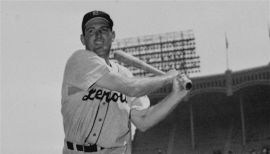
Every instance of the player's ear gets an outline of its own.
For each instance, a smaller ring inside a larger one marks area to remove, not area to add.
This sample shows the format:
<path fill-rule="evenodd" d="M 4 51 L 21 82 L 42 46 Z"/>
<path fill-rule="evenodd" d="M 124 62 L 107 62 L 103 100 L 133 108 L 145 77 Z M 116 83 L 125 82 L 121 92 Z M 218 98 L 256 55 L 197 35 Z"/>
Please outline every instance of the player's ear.
<path fill-rule="evenodd" d="M 114 41 L 115 37 L 115 31 L 112 31 L 112 43 Z"/>
<path fill-rule="evenodd" d="M 81 34 L 80 37 L 81 42 L 84 46 L 85 44 L 85 38 L 83 34 Z"/>

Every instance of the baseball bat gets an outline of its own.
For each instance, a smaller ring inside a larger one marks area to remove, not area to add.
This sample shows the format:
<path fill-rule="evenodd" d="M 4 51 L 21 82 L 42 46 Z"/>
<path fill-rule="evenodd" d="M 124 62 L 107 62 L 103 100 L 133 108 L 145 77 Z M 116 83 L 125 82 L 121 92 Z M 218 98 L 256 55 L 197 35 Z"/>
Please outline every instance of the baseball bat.
<path fill-rule="evenodd" d="M 152 73 L 156 75 L 162 75 L 166 74 L 166 73 L 154 67 L 139 59 L 132 55 L 120 50 L 116 50 L 118 51 L 114 51 L 114 58 L 122 62 L 131 66 L 133 66 L 146 71 Z M 190 90 L 192 87 L 192 81 L 189 79 L 184 75 L 182 75 L 182 77 L 184 80 L 184 86 L 186 90 Z"/>

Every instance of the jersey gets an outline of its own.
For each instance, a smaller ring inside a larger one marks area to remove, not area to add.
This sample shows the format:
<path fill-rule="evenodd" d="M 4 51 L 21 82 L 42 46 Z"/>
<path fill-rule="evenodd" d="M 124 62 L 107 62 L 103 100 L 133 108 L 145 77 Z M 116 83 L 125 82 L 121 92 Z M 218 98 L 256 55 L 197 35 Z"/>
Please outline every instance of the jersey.
<path fill-rule="evenodd" d="M 131 153 L 131 130 L 130 113 L 131 109 L 141 110 L 150 107 L 150 102 L 147 96 L 141 97 L 139 98 L 129 97 L 119 92 L 109 90 L 98 86 L 94 83 L 105 75 L 112 71 L 119 73 L 124 76 L 131 77 L 132 73 L 126 68 L 118 64 L 111 61 L 111 66 L 107 65 L 104 59 L 100 57 L 93 52 L 85 50 L 78 50 L 72 54 L 72 56 L 67 61 L 63 79 L 62 90 L 61 110 L 63 119 L 65 138 L 65 142 L 71 142 L 75 144 L 84 145 L 95 144 L 105 149 L 100 151 L 100 154 L 111 153 L 116 153 L 118 154 L 123 153 L 127 154 Z M 68 154 L 76 154 L 81 152 L 68 149 L 66 143 L 63 149 L 63 153 Z"/>

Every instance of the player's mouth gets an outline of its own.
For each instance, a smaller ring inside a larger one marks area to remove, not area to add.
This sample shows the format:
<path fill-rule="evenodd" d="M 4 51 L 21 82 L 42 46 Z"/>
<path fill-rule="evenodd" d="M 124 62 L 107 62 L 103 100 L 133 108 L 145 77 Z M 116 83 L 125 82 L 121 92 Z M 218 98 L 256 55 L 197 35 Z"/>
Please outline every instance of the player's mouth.
<path fill-rule="evenodd" d="M 104 41 L 100 40 L 97 40 L 93 42 L 97 45 L 103 45 Z"/>

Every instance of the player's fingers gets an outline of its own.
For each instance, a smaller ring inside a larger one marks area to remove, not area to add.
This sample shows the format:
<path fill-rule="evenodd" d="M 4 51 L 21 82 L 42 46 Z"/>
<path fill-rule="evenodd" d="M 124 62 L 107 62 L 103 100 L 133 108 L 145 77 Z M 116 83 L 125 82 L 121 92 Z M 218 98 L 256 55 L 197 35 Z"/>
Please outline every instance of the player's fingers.
<path fill-rule="evenodd" d="M 166 73 L 170 75 L 177 76 L 178 74 L 178 72 L 174 69 L 171 70 Z"/>
<path fill-rule="evenodd" d="M 183 82 L 180 81 L 183 79 L 181 79 L 177 77 L 176 77 L 173 82 L 173 90 L 177 92 L 182 91 L 180 90 L 184 90 Z"/>
<path fill-rule="evenodd" d="M 186 90 L 190 90 L 192 86 L 192 81 L 184 74 L 179 74 L 177 77 L 177 78 L 179 81 L 181 85 L 183 85 Z"/>

